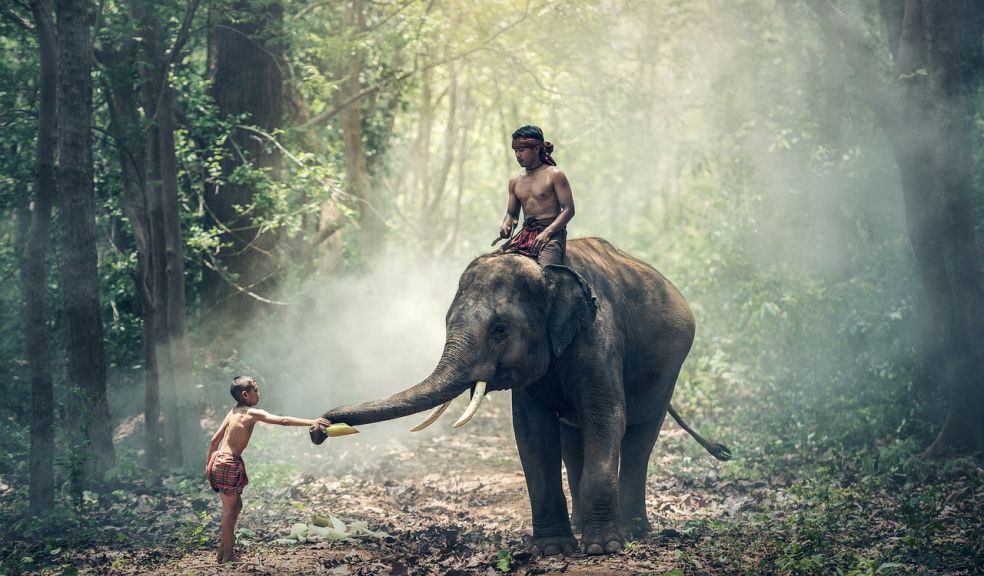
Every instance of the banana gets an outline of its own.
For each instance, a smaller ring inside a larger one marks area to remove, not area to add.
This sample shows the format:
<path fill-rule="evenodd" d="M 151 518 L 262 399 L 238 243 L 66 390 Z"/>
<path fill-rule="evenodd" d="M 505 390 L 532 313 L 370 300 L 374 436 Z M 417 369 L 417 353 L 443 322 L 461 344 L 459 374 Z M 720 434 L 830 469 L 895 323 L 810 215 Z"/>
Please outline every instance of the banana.
<path fill-rule="evenodd" d="M 358 430 L 344 423 L 333 423 L 326 428 L 321 426 L 321 430 L 327 437 L 338 437 L 358 433 Z"/>

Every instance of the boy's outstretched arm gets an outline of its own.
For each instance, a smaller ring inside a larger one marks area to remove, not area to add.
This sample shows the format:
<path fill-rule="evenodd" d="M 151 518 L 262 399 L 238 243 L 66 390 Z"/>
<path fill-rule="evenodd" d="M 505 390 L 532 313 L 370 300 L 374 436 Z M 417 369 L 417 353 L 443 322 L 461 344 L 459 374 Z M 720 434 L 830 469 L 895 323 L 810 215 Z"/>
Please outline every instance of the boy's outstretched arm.
<path fill-rule="evenodd" d="M 250 408 L 247 413 L 260 421 L 270 424 L 286 426 L 323 426 L 327 427 L 331 423 L 323 418 L 313 419 L 305 419 L 287 416 L 283 416 L 275 415 L 261 409 Z"/>

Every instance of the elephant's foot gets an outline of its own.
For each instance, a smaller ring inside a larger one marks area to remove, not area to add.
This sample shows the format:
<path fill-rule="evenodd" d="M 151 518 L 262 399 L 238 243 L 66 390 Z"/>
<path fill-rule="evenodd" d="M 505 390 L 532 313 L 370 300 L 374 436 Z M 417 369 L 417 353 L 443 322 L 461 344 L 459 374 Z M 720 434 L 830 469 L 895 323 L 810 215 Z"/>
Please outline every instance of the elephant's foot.
<path fill-rule="evenodd" d="M 573 535 L 568 536 L 534 537 L 526 539 L 526 544 L 531 554 L 535 556 L 549 556 L 561 554 L 571 554 L 575 552 L 577 548 L 577 542 Z"/>
<path fill-rule="evenodd" d="M 620 530 L 616 527 L 610 527 L 598 529 L 593 529 L 589 527 L 585 527 L 581 539 L 581 550 L 588 555 L 594 555 L 607 554 L 617 552 L 623 548 L 625 539 Z"/>
<path fill-rule="evenodd" d="M 652 526 L 647 517 L 643 516 L 634 516 L 630 518 L 623 518 L 621 522 L 621 527 L 623 532 L 627 538 L 634 539 L 645 537 L 653 530 Z"/>

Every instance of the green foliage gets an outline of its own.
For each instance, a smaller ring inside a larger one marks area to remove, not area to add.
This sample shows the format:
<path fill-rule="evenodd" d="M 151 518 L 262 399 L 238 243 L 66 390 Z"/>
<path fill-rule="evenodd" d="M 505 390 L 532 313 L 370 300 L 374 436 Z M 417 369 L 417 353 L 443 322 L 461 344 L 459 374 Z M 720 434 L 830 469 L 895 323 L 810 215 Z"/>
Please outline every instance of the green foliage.
<path fill-rule="evenodd" d="M 505 550 L 499 550 L 497 553 L 496 565 L 496 569 L 503 573 L 507 573 L 511 571 L 511 564 L 512 560 L 511 556 L 509 552 Z"/>
<path fill-rule="evenodd" d="M 211 515 L 206 511 L 201 511 L 180 525 L 177 529 L 175 535 L 176 535 L 178 547 L 185 552 L 193 551 L 201 548 L 208 544 L 210 537 L 210 533 L 208 529 L 212 519 Z"/>
<path fill-rule="evenodd" d="M 758 505 L 764 512 L 731 519 L 686 522 L 687 534 L 704 540 L 702 558 L 706 560 L 713 549 L 720 549 L 720 566 L 737 566 L 749 557 L 758 560 L 754 571 L 785 574 L 896 574 L 925 573 L 913 570 L 913 565 L 922 567 L 974 565 L 981 560 L 981 547 L 975 543 L 974 516 L 979 505 L 966 502 L 965 488 L 978 481 L 981 473 L 976 463 L 958 460 L 944 467 L 921 459 L 913 442 L 903 442 L 877 451 L 874 458 L 868 450 L 841 451 L 808 461 L 786 459 L 784 470 L 771 472 L 774 483 L 785 473 L 792 481 L 785 489 L 780 485 L 768 491 L 765 501 Z M 958 497 L 969 507 L 957 515 L 943 503 Z M 739 559 L 728 556 L 740 550 Z"/>
<path fill-rule="evenodd" d="M 127 482 L 134 482 L 146 479 L 147 472 L 143 456 L 136 450 L 131 448 L 116 451 L 116 462 L 115 466 L 105 472 L 104 480 L 108 482 L 120 481 Z"/>

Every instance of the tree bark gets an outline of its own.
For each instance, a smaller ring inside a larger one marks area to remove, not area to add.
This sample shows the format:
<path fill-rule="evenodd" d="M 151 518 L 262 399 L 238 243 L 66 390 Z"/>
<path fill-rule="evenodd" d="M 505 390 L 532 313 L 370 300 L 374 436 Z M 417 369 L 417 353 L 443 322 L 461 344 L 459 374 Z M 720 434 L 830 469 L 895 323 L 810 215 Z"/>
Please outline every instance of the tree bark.
<path fill-rule="evenodd" d="M 147 203 L 151 246 L 150 253 L 154 289 L 152 298 L 154 314 L 152 326 L 157 373 L 163 391 L 165 423 L 164 437 L 169 462 L 174 466 L 191 466 L 198 461 L 204 439 L 199 420 L 201 400 L 194 380 L 189 346 L 187 338 L 183 240 L 181 232 L 174 133 L 175 120 L 173 93 L 169 80 L 170 66 L 176 55 L 166 59 L 153 1 L 142 0 L 133 4 L 136 19 L 140 25 L 145 64 L 142 70 L 145 115 L 152 120 L 146 147 L 149 151 L 146 171 L 150 176 L 151 185 Z M 153 390 L 149 390 L 146 402 L 154 403 Z M 180 36 L 172 51 L 179 51 L 182 40 Z"/>
<path fill-rule="evenodd" d="M 169 73 L 164 68 L 163 75 L 161 104 L 157 112 L 159 126 L 161 175 L 162 179 L 162 215 L 164 220 L 165 272 L 167 300 L 165 308 L 169 339 L 172 376 L 177 396 L 173 406 L 180 433 L 180 464 L 187 467 L 198 463 L 205 439 L 199 419 L 201 412 L 201 398 L 194 380 L 186 323 L 186 297 L 185 290 L 183 240 L 181 231 L 177 179 L 176 156 L 174 137 L 174 108 L 173 91 L 167 78 Z"/>
<path fill-rule="evenodd" d="M 150 219 L 148 209 L 147 154 L 138 109 L 138 100 L 129 74 L 130 60 L 134 55 L 131 51 L 122 62 L 109 62 L 103 78 L 109 77 L 104 86 L 111 120 L 110 127 L 116 143 L 123 181 L 121 203 L 125 214 L 130 222 L 136 248 L 137 262 L 133 280 L 142 321 L 145 397 L 144 407 L 145 427 L 144 449 L 145 465 L 153 474 L 160 470 L 163 455 L 161 442 L 160 417 L 160 388 L 155 340 L 157 336 L 158 311 L 154 296 L 158 289 L 159 280 L 155 278 L 151 247 L 152 243 Z M 124 70 L 117 70 L 120 65 Z"/>
<path fill-rule="evenodd" d="M 437 252 L 438 259 L 445 260 L 458 254 L 458 237 L 461 226 L 463 198 L 466 188 L 468 150 L 469 150 L 468 142 L 473 122 L 470 106 L 470 98 L 467 88 L 462 98 L 461 111 L 462 118 L 459 132 L 456 136 L 458 145 L 456 193 L 453 214 L 450 226 L 450 230 L 445 237 L 440 248 Z"/>
<path fill-rule="evenodd" d="M 984 29 L 973 16 L 977 9 L 969 1 L 931 2 L 924 0 L 907 0 L 896 69 L 903 95 L 903 120 L 911 138 L 895 147 L 906 190 L 907 215 L 915 212 L 908 207 L 915 204 L 920 212 L 908 217 L 910 231 L 932 234 L 932 238 L 912 234 L 918 262 L 935 314 L 944 349 L 948 407 L 944 422 L 928 453 L 933 454 L 972 452 L 984 448 L 984 265 L 975 231 L 973 162 L 970 132 L 972 121 L 968 100 L 976 91 L 976 68 L 966 66 L 966 60 L 976 60 Z M 927 279 L 928 274 L 941 274 L 942 278 Z M 976 39 L 976 49 L 968 39 Z"/>
<path fill-rule="evenodd" d="M 54 402 L 52 377 L 50 363 L 50 344 L 46 313 L 46 257 L 50 236 L 52 202 L 56 195 L 55 154 L 57 143 L 56 108 L 57 84 L 57 47 L 50 0 L 34 0 L 31 5 L 35 31 L 40 49 L 40 83 L 37 149 L 37 171 L 24 277 L 28 358 L 31 376 L 32 404 L 30 439 L 30 484 L 29 489 L 30 507 L 32 514 L 45 514 L 53 508 L 54 496 Z"/>
<path fill-rule="evenodd" d="M 441 203 L 444 196 L 448 178 L 454 161 L 455 154 L 453 145 L 455 141 L 455 135 L 457 131 L 457 115 L 459 86 L 454 62 L 449 62 L 448 66 L 449 78 L 448 94 L 449 92 L 448 116 L 445 128 L 445 152 L 433 185 L 433 195 L 429 203 L 425 217 L 430 216 L 433 223 L 440 231 L 446 227 L 441 210 Z M 442 234 L 434 234 L 435 239 Z"/>
<path fill-rule="evenodd" d="M 224 335 L 237 333 L 261 308 L 263 304 L 232 284 L 266 296 L 276 287 L 279 270 L 276 232 L 260 230 L 260 222 L 266 214 L 253 203 L 262 190 L 256 182 L 238 182 L 230 176 L 244 165 L 266 172 L 271 181 L 279 178 L 281 154 L 248 130 L 234 129 L 222 161 L 223 185 L 208 188 L 205 198 L 210 223 L 221 231 L 219 238 L 223 244 L 213 262 L 220 270 L 204 269 L 202 303 L 214 331 L 210 340 L 224 341 Z M 246 117 L 243 123 L 257 126 L 270 134 L 281 128 L 284 111 L 283 6 L 281 0 L 237 0 L 227 12 L 217 16 L 217 23 L 211 28 L 211 53 L 209 57 L 209 73 L 213 83 L 212 94 L 222 115 L 228 118 Z M 248 213 L 242 213 L 235 206 L 250 208 Z"/>
<path fill-rule="evenodd" d="M 91 138 L 92 110 L 92 46 L 89 34 L 88 3 L 69 0 L 56 0 L 57 17 L 58 69 L 57 118 L 58 148 L 57 182 L 60 220 L 60 271 L 63 309 L 66 321 L 66 352 L 68 368 L 67 380 L 73 424 L 72 437 L 84 485 L 101 479 L 101 474 L 113 466 L 115 461 L 111 424 L 106 393 L 106 375 L 100 307 L 96 244 L 95 208 Z"/>
<path fill-rule="evenodd" d="M 867 97 L 889 139 L 900 173 L 910 238 L 942 351 L 942 370 L 948 402 L 947 415 L 933 444 L 926 450 L 929 455 L 972 452 L 984 448 L 984 316 L 984 265 L 976 236 L 973 205 L 974 190 L 969 99 L 976 94 L 984 26 L 971 1 L 953 0 L 937 2 L 926 0 L 905 0 L 900 14 L 900 2 L 883 1 L 881 5 L 889 31 L 898 33 L 890 42 L 896 58 L 893 83 L 884 86 L 872 72 L 874 59 L 862 35 L 829 0 L 807 0 L 824 24 L 841 35 L 849 49 L 847 55 Z"/>
<path fill-rule="evenodd" d="M 361 226 L 360 235 L 360 244 L 367 255 L 371 255 L 381 250 L 385 242 L 385 223 L 381 215 L 382 209 L 379 198 L 372 184 L 368 168 L 368 161 L 363 140 L 364 134 L 362 124 L 362 102 L 357 102 L 342 109 L 339 114 L 343 140 L 347 190 L 360 201 L 358 205 Z M 357 98 L 362 89 L 363 59 L 361 51 L 357 50 L 349 62 L 346 79 L 339 93 L 339 102 L 345 102 L 352 98 Z M 354 0 L 350 3 L 351 17 L 351 35 L 357 39 L 365 29 L 365 10 L 363 0 Z"/>

